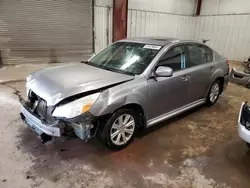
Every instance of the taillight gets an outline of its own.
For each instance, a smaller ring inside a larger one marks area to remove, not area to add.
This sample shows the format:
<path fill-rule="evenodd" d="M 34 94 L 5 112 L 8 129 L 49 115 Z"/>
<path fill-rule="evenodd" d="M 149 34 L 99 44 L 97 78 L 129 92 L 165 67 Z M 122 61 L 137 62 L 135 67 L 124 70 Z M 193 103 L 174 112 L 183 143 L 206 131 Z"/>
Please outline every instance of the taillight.
<path fill-rule="evenodd" d="M 227 66 L 229 66 L 229 61 L 227 59 L 226 62 Z"/>

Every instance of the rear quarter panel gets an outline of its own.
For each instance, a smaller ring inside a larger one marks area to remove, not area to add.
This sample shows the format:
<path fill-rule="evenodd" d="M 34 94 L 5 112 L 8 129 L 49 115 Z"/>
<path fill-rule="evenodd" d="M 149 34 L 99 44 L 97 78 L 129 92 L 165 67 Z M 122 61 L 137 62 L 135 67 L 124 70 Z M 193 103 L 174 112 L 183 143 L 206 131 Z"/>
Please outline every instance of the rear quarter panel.
<path fill-rule="evenodd" d="M 228 67 L 226 63 L 226 58 L 219 55 L 218 53 L 214 52 L 215 70 L 212 75 L 210 82 L 211 83 L 209 88 L 207 89 L 207 93 L 208 93 L 210 88 L 215 80 L 219 78 L 219 77 L 223 77 L 224 78 L 224 82 L 226 82 L 223 84 L 227 84 L 229 79 L 228 71 Z"/>

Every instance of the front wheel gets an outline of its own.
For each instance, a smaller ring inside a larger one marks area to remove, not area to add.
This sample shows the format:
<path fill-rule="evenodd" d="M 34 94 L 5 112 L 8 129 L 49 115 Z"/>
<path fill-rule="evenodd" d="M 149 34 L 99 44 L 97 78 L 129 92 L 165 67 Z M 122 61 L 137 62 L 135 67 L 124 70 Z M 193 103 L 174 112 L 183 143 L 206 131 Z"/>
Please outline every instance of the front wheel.
<path fill-rule="evenodd" d="M 137 115 L 133 110 L 129 109 L 121 109 L 116 112 L 109 118 L 104 126 L 105 127 L 100 128 L 98 136 L 101 142 L 106 144 L 109 148 L 117 150 L 123 149 L 133 141 L 137 128 L 139 121 L 139 119 Z"/>
<path fill-rule="evenodd" d="M 220 81 L 218 80 L 216 80 L 212 85 L 207 96 L 207 104 L 211 106 L 211 105 L 215 104 L 219 97 L 220 93 L 220 86 L 221 88 Z"/>

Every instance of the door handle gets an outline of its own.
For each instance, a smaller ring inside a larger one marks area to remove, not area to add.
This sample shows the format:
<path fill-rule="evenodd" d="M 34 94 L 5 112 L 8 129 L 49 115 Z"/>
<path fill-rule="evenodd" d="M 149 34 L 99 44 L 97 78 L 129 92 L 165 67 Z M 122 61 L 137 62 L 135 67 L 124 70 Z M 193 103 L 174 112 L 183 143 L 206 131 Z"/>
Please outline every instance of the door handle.
<path fill-rule="evenodd" d="M 190 78 L 191 77 L 186 75 L 181 78 L 183 82 L 184 81 L 188 81 Z"/>

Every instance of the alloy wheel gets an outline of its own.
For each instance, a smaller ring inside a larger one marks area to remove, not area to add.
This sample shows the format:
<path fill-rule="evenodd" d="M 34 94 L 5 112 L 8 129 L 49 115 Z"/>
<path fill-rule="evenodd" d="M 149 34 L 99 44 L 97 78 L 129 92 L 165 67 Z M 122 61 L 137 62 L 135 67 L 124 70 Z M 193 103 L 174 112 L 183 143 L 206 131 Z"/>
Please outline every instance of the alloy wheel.
<path fill-rule="evenodd" d="M 220 87 L 218 83 L 216 82 L 215 82 L 211 89 L 209 97 L 210 101 L 213 103 L 216 101 L 219 96 Z"/>
<path fill-rule="evenodd" d="M 121 145 L 125 144 L 129 141 L 133 134 L 135 130 L 135 121 L 133 117 L 129 114 L 122 114 L 116 119 L 112 125 L 112 126 L 110 130 L 110 137 L 113 144 L 117 145 Z"/>

